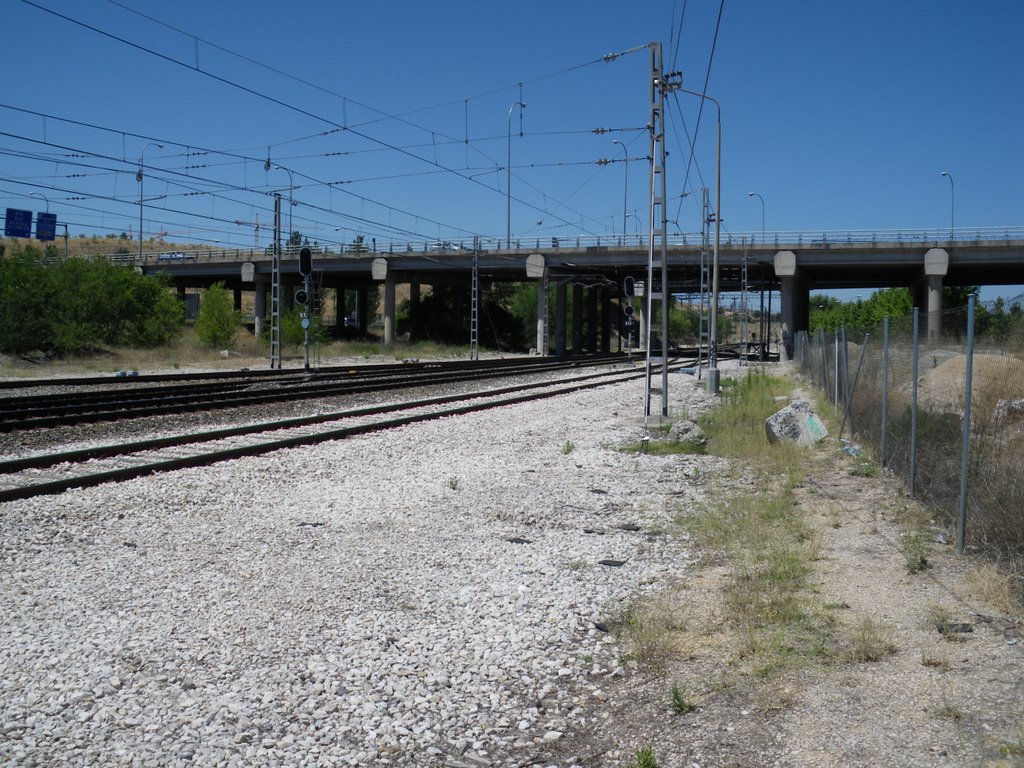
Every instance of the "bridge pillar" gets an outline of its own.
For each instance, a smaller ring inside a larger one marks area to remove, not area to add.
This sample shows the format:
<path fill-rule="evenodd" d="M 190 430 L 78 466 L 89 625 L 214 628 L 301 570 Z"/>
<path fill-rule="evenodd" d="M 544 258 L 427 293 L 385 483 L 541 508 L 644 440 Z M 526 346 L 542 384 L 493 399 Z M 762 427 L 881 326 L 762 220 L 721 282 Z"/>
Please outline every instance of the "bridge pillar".
<path fill-rule="evenodd" d="M 356 310 L 357 328 L 360 334 L 366 335 L 369 330 L 369 290 L 365 288 L 361 288 L 357 290 Z"/>
<path fill-rule="evenodd" d="M 545 272 L 537 282 L 536 311 L 537 315 L 535 340 L 537 356 L 545 356 L 549 354 L 548 327 L 548 280 Z"/>
<path fill-rule="evenodd" d="M 792 359 L 796 335 L 801 331 L 807 331 L 809 324 L 809 288 L 798 267 L 795 253 L 791 251 L 779 251 L 774 258 L 775 273 L 780 278 L 781 302 L 780 360 Z"/>
<path fill-rule="evenodd" d="M 583 350 L 583 313 L 584 309 L 583 288 L 582 284 L 574 283 L 572 287 L 573 289 L 572 314 L 572 347 L 574 355 L 579 355 Z"/>
<path fill-rule="evenodd" d="M 267 313 L 266 307 L 267 303 L 267 292 L 269 285 L 268 277 L 260 275 L 255 278 L 254 283 L 254 334 L 257 338 L 262 334 L 264 319 Z"/>
<path fill-rule="evenodd" d="M 565 357 L 567 349 L 567 286 L 566 282 L 559 280 L 556 285 L 555 316 L 555 353 L 556 357 Z"/>
<path fill-rule="evenodd" d="M 601 300 L 601 344 L 600 349 L 601 353 L 606 354 L 610 353 L 611 346 L 613 307 L 611 292 L 607 286 L 600 288 Z"/>
<path fill-rule="evenodd" d="M 943 279 L 948 272 L 949 256 L 945 249 L 933 248 L 925 252 L 923 270 L 923 279 L 919 293 L 919 300 L 914 302 L 919 306 L 925 306 L 927 310 L 927 338 L 932 339 L 937 338 L 941 331 Z"/>
<path fill-rule="evenodd" d="M 586 337 L 585 350 L 590 353 L 596 353 L 598 349 L 598 325 L 599 321 L 598 312 L 598 288 L 594 286 L 586 288 Z"/>
<path fill-rule="evenodd" d="M 383 342 L 385 346 L 390 346 L 394 344 L 395 328 L 396 302 L 396 286 L 393 272 L 389 270 L 384 282 L 383 321 L 383 333 L 384 337 Z"/>

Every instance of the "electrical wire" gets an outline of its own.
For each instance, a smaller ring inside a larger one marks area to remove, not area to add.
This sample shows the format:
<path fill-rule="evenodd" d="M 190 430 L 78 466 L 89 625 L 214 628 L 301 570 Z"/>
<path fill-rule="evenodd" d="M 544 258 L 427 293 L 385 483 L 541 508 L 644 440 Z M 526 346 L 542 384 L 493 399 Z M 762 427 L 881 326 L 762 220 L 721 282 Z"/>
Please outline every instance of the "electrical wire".
<path fill-rule="evenodd" d="M 425 162 L 465 180 L 495 192 L 501 192 L 495 187 L 481 182 L 477 176 L 465 174 L 438 162 L 401 148 L 391 143 L 341 124 L 295 105 L 256 90 L 185 62 L 61 13 L 43 6 L 31 0 L 21 0 L 27 5 L 103 36 L 170 63 L 187 69 L 276 105 L 350 133 L 421 162 Z M 598 59 L 529 81 L 535 82 L 603 61 L 613 61 L 622 56 L 644 49 L 648 45 L 640 45 L 622 52 L 608 54 Z M 532 203 L 516 198 L 517 203 L 537 211 L 543 211 Z M 499 89 L 488 93 L 499 92 L 505 89 Z"/>

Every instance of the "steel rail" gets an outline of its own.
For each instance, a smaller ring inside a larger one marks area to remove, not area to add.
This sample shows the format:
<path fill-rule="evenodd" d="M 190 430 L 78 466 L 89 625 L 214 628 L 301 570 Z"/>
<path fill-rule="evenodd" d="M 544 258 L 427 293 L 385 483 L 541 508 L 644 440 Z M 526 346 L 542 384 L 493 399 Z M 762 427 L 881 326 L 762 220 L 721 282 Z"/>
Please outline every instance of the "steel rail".
<path fill-rule="evenodd" d="M 568 362 L 558 361 L 526 366 L 463 368 L 451 372 L 423 370 L 406 372 L 401 376 L 337 379 L 326 381 L 313 381 L 285 389 L 210 392 L 203 395 L 170 393 L 154 397 L 158 392 L 151 392 L 148 400 L 117 400 L 108 402 L 60 405 L 51 404 L 19 413 L 0 414 L 0 433 L 87 423 L 106 422 L 190 412 L 241 407 L 330 396 L 337 396 L 409 387 L 455 383 L 504 375 L 522 375 L 606 364 L 609 358 L 593 358 Z"/>
<path fill-rule="evenodd" d="M 184 456 L 1 490 L 0 502 L 57 494 L 71 489 L 88 487 L 186 468 L 199 467 L 234 459 L 261 455 L 279 450 L 316 444 L 452 416 L 459 416 L 505 406 L 529 402 L 641 378 L 643 371 L 597 373 L 579 377 L 568 385 L 558 382 L 547 382 L 435 398 L 311 417 L 299 418 L 197 434 L 156 439 L 119 446 L 108 446 L 45 456 L 30 457 L 3 462 L 0 471 L 8 473 L 57 464 L 72 460 L 79 462 L 100 457 L 135 454 L 146 450 L 205 442 L 248 434 L 256 434 L 368 415 L 375 415 L 470 400 L 492 397 L 496 399 L 345 427 L 327 429 L 313 433 Z M 680 362 L 669 366 L 679 368 Z"/>
<path fill-rule="evenodd" d="M 244 369 L 229 371 L 210 371 L 186 373 L 175 373 L 54 378 L 34 378 L 0 381 L 0 391 L 7 389 L 25 389 L 49 387 L 129 385 L 134 384 L 184 381 L 213 381 L 226 379 L 283 378 L 306 378 L 358 372 L 363 373 L 387 373 L 413 367 L 435 368 L 442 367 L 481 367 L 517 364 L 526 366 L 546 363 L 546 358 L 532 357 L 528 358 L 500 358 L 478 361 L 453 360 L 330 366 L 307 371 L 300 369 Z M 7 399 L 0 399 L 1 404 Z"/>

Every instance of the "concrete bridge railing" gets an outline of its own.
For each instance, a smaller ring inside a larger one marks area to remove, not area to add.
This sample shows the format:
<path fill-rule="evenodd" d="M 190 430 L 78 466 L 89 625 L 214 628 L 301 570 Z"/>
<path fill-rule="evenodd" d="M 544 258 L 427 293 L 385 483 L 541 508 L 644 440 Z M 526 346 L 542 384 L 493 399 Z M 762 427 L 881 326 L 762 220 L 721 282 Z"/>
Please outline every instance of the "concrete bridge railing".
<path fill-rule="evenodd" d="M 789 249 L 833 245 L 851 245 L 881 243 L 898 243 L 928 245 L 970 244 L 985 241 L 1024 241 L 1024 226 L 1009 227 L 856 230 L 804 230 L 761 232 L 722 233 L 720 245 L 731 250 L 740 247 Z M 649 247 L 650 237 L 640 234 L 580 235 L 526 238 L 514 238 L 511 243 L 498 239 L 481 239 L 479 244 L 482 251 L 523 251 L 550 250 L 562 248 L 635 250 Z M 314 246 L 314 251 L 323 254 L 364 258 L 378 254 L 429 253 L 444 254 L 471 252 L 473 240 L 463 241 L 385 241 L 365 243 L 358 246 Z M 269 249 L 215 249 L 205 248 L 186 251 L 161 252 L 151 246 L 142 256 L 146 263 L 165 261 L 172 264 L 178 261 L 242 261 L 270 257 Z M 700 247 L 702 240 L 701 233 L 677 233 L 666 236 L 669 246 Z M 104 254 L 108 258 L 116 262 L 136 263 L 139 255 L 131 254 Z M 298 246 L 285 246 L 282 251 L 286 256 L 298 252 Z"/>

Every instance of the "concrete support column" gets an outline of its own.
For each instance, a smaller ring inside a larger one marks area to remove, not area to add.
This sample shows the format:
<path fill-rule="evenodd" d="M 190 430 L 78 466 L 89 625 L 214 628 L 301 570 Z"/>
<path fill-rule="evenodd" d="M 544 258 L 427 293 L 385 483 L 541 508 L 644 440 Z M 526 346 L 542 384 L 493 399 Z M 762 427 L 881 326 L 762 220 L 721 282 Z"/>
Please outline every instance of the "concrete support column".
<path fill-rule="evenodd" d="M 798 268 L 796 256 L 792 251 L 780 251 L 775 256 L 775 273 L 780 278 L 781 298 L 780 360 L 792 359 L 796 335 L 801 331 L 807 331 L 809 324 L 809 289 Z"/>
<path fill-rule="evenodd" d="M 573 284 L 572 329 L 572 347 L 574 355 L 582 354 L 583 349 L 583 313 L 584 307 L 583 290 L 583 286 L 579 284 Z"/>
<path fill-rule="evenodd" d="M 384 334 L 384 346 L 393 346 L 395 334 L 396 296 L 396 288 L 395 279 L 393 273 L 389 270 L 384 283 L 384 301 L 383 312 Z"/>
<path fill-rule="evenodd" d="M 924 305 L 927 311 L 927 338 L 935 340 L 941 333 L 943 279 L 948 272 L 949 256 L 945 249 L 933 248 L 926 252 L 924 259 L 924 282 L 925 300 Z"/>
<path fill-rule="evenodd" d="M 269 279 L 264 276 L 258 276 L 254 283 L 254 333 L 258 338 L 263 331 L 264 321 L 267 314 L 267 294 L 269 286 Z"/>
<path fill-rule="evenodd" d="M 611 293 L 608 287 L 603 287 L 600 289 L 601 301 L 601 320 L 600 351 L 605 354 L 610 353 L 611 344 L 613 307 Z"/>
<path fill-rule="evenodd" d="M 556 286 L 555 317 L 555 355 L 558 357 L 565 357 L 567 349 L 567 286 L 565 282 L 559 281 Z"/>
<path fill-rule="evenodd" d="M 360 288 L 357 292 L 356 310 L 357 328 L 360 334 L 364 335 L 368 333 L 370 320 L 369 315 L 368 289 L 364 288 Z"/>
<path fill-rule="evenodd" d="M 537 314 L 536 329 L 536 350 L 538 355 L 543 356 L 548 354 L 547 322 L 548 316 L 547 296 L 548 280 L 546 274 L 537 281 L 537 295 L 536 310 Z"/>
<path fill-rule="evenodd" d="M 335 286 L 335 319 L 334 334 L 335 338 L 339 338 L 343 335 L 345 311 L 345 288 L 339 284 Z"/>
<path fill-rule="evenodd" d="M 598 289 L 592 285 L 586 292 L 586 339 L 585 348 L 588 353 L 597 353 L 599 315 L 598 314 Z"/>

